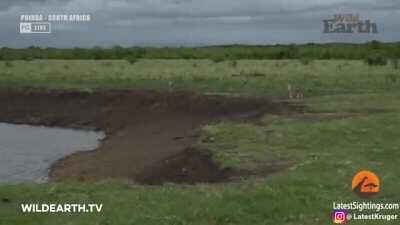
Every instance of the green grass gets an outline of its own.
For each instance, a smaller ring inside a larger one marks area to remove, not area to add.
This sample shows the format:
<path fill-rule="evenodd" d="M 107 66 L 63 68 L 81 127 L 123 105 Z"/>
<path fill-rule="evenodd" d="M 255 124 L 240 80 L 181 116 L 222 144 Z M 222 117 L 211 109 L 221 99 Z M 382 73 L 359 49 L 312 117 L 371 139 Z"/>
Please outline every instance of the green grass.
<path fill-rule="evenodd" d="M 93 60 L 34 60 L 32 61 L 13 61 L 11 67 L 5 62 L 0 62 L 0 88 L 22 89 L 33 88 L 91 91 L 99 89 L 105 90 L 126 89 L 160 89 L 165 90 L 169 89 L 169 81 L 173 81 L 173 90 L 191 90 L 201 92 L 227 92 L 276 96 L 286 95 L 286 87 L 288 83 L 303 88 L 307 91 L 307 96 L 315 96 L 329 94 L 360 93 L 373 93 L 399 89 L 400 85 L 400 71 L 389 65 L 372 67 L 366 65 L 361 61 L 322 60 L 314 61 L 306 65 L 297 60 L 239 60 L 234 67 L 231 61 L 227 61 L 216 63 L 209 60 L 140 60 L 133 65 L 126 61 L 122 60 L 97 61 Z M 242 76 L 232 76 L 234 73 Z"/>
<path fill-rule="evenodd" d="M 330 61 L 315 61 L 306 66 L 296 61 L 239 61 L 238 68 L 247 71 L 265 73 L 266 77 L 258 78 L 247 87 L 240 87 L 237 81 L 229 75 L 234 71 L 225 62 L 216 64 L 206 61 L 196 61 L 197 67 L 193 70 L 191 61 L 141 61 L 130 66 L 122 61 L 112 62 L 112 66 L 93 61 L 72 61 L 67 72 L 62 69 L 66 61 L 38 62 L 15 62 L 14 68 L 2 69 L 1 84 L 5 81 L 13 85 L 6 88 L 38 88 L 87 90 L 98 89 L 155 88 L 164 86 L 164 80 L 181 78 L 182 88 L 186 81 L 190 86 L 184 88 L 200 91 L 233 92 L 281 96 L 287 81 L 312 89 L 312 94 L 307 96 L 308 113 L 299 115 L 266 115 L 256 123 L 226 122 L 204 126 L 197 145 L 211 150 L 214 158 L 222 167 L 232 167 L 242 169 L 254 169 L 271 159 L 289 159 L 292 163 L 288 169 L 266 177 L 252 177 L 248 179 L 225 184 L 215 184 L 147 186 L 129 184 L 119 181 L 107 181 L 96 183 L 54 183 L 38 185 L 30 184 L 0 186 L 0 198 L 9 198 L 11 203 L 0 202 L 0 225 L 24 224 L 51 225 L 56 224 L 81 225 L 126 225 L 131 224 L 178 225 L 182 224 L 205 225 L 259 225 L 263 224 L 280 225 L 303 225 L 331 224 L 332 202 L 364 201 L 351 192 L 351 178 L 360 170 L 367 169 L 377 172 L 383 184 L 381 193 L 370 201 L 400 203 L 399 189 L 400 177 L 397 160 L 400 156 L 400 111 L 398 83 L 385 81 L 385 77 L 396 72 L 388 67 L 368 67 L 360 62 Z M 21 214 L 19 203 L 104 203 L 103 213 L 85 214 Z M 398 221 L 387 222 L 371 221 L 352 221 L 351 224 L 398 224 Z M 346 65 L 341 73 L 336 69 L 339 64 Z M 118 78 L 112 77 L 121 70 Z M 114 83 L 107 83 L 111 79 L 116 79 Z M 17 68 L 16 64 L 27 64 Z M 42 62 L 44 69 L 39 70 Z M 8 71 L 12 75 L 4 76 Z"/>

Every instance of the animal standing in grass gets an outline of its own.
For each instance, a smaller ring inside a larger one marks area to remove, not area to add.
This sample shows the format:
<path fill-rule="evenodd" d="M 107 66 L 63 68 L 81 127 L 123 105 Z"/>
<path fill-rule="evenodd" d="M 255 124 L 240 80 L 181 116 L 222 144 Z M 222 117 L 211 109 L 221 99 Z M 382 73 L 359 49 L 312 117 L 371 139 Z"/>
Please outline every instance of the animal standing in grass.
<path fill-rule="evenodd" d="M 294 87 L 290 84 L 289 83 L 287 87 L 288 91 L 288 95 L 289 99 L 303 100 L 304 98 L 304 91 L 303 89 L 298 87 Z"/>

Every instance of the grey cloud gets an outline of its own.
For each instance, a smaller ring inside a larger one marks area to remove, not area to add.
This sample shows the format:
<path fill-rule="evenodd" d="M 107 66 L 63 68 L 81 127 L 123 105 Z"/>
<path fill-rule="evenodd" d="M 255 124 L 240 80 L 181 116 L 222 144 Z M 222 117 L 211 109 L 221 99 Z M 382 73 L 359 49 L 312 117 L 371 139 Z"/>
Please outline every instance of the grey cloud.
<path fill-rule="evenodd" d="M 29 6 L 37 4 L 42 4 L 47 2 L 50 0 L 27 0 L 29 1 L 23 0 L 2 0 L 0 3 L 0 11 L 6 10 L 14 6 Z"/>
<path fill-rule="evenodd" d="M 400 1 L 396 0 L 296 0 L 248 0 L 244 1 L 230 0 L 85 0 L 33 0 L 29 1 L 15 0 L 0 3 L 0 8 L 9 8 L 0 13 L 1 26 L 5 28 L 0 31 L 0 46 L 27 46 L 35 44 L 47 46 L 60 46 L 65 47 L 103 45 L 110 46 L 115 44 L 126 45 L 192 45 L 240 43 L 249 44 L 343 41 L 348 42 L 361 42 L 372 39 L 379 39 L 383 41 L 400 40 L 400 30 L 397 22 L 400 16 Z M 86 24 L 54 24 L 52 34 L 47 36 L 23 36 L 17 33 L 18 15 L 27 11 L 31 12 L 60 13 L 88 13 L 92 14 L 93 21 Z M 322 20 L 331 17 L 336 13 L 359 13 L 364 18 L 369 18 L 378 22 L 379 27 L 382 32 L 378 35 L 362 36 L 358 35 L 322 35 Z"/>

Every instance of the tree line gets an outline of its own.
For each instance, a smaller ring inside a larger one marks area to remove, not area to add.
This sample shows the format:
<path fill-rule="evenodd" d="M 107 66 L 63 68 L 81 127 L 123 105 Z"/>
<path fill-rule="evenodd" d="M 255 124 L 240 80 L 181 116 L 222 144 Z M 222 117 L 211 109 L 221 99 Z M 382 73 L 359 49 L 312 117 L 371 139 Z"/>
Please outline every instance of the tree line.
<path fill-rule="evenodd" d="M 23 60 L 46 59 L 92 59 L 96 60 L 111 59 L 125 59 L 133 62 L 139 59 L 210 59 L 217 62 L 227 60 L 254 59 L 353 59 L 366 59 L 371 57 L 386 58 L 400 58 L 400 42 L 394 43 L 382 43 L 378 41 L 374 41 L 362 44 L 345 44 L 341 43 L 319 44 L 312 43 L 299 45 L 274 45 L 256 46 L 236 45 L 197 47 L 180 47 L 172 48 L 168 47 L 160 48 L 128 47 L 115 46 L 111 48 L 94 47 L 92 48 L 71 48 L 67 49 L 55 48 L 42 48 L 33 46 L 21 49 L 11 48 L 4 47 L 0 49 L 0 60 Z"/>

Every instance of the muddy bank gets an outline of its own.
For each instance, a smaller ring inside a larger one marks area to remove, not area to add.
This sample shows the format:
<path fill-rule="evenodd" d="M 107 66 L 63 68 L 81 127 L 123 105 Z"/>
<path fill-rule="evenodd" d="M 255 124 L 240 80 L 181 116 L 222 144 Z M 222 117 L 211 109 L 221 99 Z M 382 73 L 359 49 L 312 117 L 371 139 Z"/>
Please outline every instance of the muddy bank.
<path fill-rule="evenodd" d="M 130 92 L 86 93 L 66 93 L 44 92 L 18 93 L 0 93 L 0 122 L 81 128 L 98 129 L 105 131 L 107 137 L 95 151 L 85 152 L 79 152 L 62 159 L 52 166 L 50 176 L 52 180 L 65 179 L 94 180 L 108 178 L 115 178 L 132 179 L 140 182 L 154 184 L 167 181 L 178 182 L 213 182 L 227 179 L 231 172 L 221 170 L 212 161 L 210 156 L 206 156 L 194 151 L 188 151 L 195 140 L 197 135 L 195 131 L 203 125 L 221 120 L 251 118 L 267 113 L 279 113 L 292 111 L 290 106 L 282 103 L 278 104 L 264 99 L 234 98 L 223 96 L 199 95 L 185 92 L 177 93 L 163 93 L 152 91 L 134 91 Z"/>

